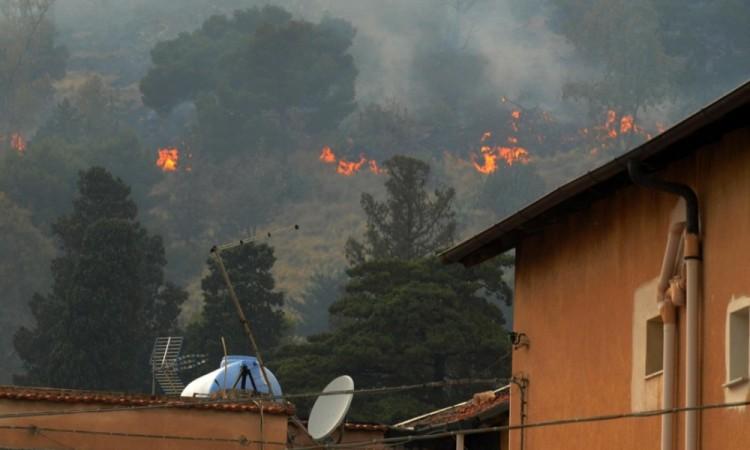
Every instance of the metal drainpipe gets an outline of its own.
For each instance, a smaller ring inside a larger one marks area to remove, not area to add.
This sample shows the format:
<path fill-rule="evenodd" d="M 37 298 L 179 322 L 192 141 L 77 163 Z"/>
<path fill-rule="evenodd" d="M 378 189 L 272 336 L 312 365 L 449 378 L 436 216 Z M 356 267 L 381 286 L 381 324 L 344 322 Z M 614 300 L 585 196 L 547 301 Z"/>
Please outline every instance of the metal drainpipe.
<path fill-rule="evenodd" d="M 517 385 L 519 389 L 521 398 L 520 399 L 521 404 L 520 407 L 520 423 L 521 427 L 520 432 L 520 450 L 525 450 L 525 425 L 527 417 L 527 407 L 528 405 L 526 397 L 526 392 L 528 385 L 528 378 L 521 376 L 519 377 L 515 376 L 509 381 L 512 383 Z"/>
<path fill-rule="evenodd" d="M 686 372 L 685 407 L 690 408 L 696 408 L 698 401 L 698 280 L 700 272 L 700 263 L 701 257 L 700 248 L 698 199 L 694 191 L 687 185 L 655 179 L 646 175 L 638 162 L 631 160 L 627 165 L 631 180 L 637 185 L 677 195 L 685 199 L 686 213 L 686 231 L 684 257 L 687 271 L 686 290 Z M 693 409 L 685 412 L 685 450 L 694 450 L 698 449 L 698 411 Z"/>
<path fill-rule="evenodd" d="M 663 354 L 662 365 L 663 369 L 662 408 L 668 410 L 674 408 L 675 378 L 675 354 L 676 316 L 675 308 L 679 305 L 684 305 L 684 295 L 680 295 L 680 287 L 675 281 L 671 281 L 675 268 L 675 261 L 685 227 L 685 202 L 681 198 L 672 214 L 663 261 L 658 284 L 656 299 L 663 324 Z M 674 413 L 661 415 L 661 450 L 672 450 L 673 446 Z"/>
<path fill-rule="evenodd" d="M 675 376 L 674 372 L 675 356 L 675 339 L 676 331 L 675 308 L 673 304 L 669 302 L 662 302 L 660 306 L 660 314 L 662 318 L 663 326 L 663 359 L 662 364 L 663 368 L 662 409 L 670 409 L 674 408 L 674 384 Z M 673 414 L 663 414 L 661 420 L 661 450 L 671 450 L 673 446 Z"/>

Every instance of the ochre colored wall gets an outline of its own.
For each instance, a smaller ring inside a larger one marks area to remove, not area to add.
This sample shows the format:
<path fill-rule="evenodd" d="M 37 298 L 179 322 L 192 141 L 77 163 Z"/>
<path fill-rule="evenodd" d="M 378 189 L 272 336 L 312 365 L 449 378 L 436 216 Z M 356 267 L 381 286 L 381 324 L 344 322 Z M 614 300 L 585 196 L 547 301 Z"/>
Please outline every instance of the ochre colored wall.
<path fill-rule="evenodd" d="M 216 441 L 171 439 L 148 437 L 134 437 L 85 433 L 81 431 L 131 433 L 191 437 L 207 437 L 233 439 L 261 440 L 260 414 L 247 412 L 230 412 L 194 409 L 159 408 L 125 411 L 41 416 L 22 418 L 1 418 L 0 423 L 0 446 L 10 448 L 101 450 L 142 449 L 155 450 L 180 450 L 261 449 L 258 443 L 222 442 Z M 0 400 L 0 416 L 11 413 L 68 410 L 89 410 L 108 406 L 86 404 L 8 400 Z M 277 444 L 265 444 L 263 450 L 281 450 L 286 447 L 287 415 L 265 413 L 263 419 L 263 440 Z M 40 431 L 33 433 L 25 429 L 9 429 L 10 425 L 27 427 L 31 425 L 38 427 Z M 79 430 L 80 432 L 61 431 L 63 430 Z M 53 428 L 59 431 L 43 430 Z"/>
<path fill-rule="evenodd" d="M 359 430 L 345 429 L 343 436 L 339 437 L 339 431 L 335 432 L 333 436 L 333 441 L 339 443 L 345 444 L 350 443 L 363 443 L 356 449 L 365 450 L 379 450 L 387 448 L 381 442 L 369 443 L 373 441 L 381 441 L 385 436 L 384 430 L 375 429 L 363 430 Z M 290 449 L 299 448 L 314 447 L 316 444 L 309 435 L 294 424 L 289 424 L 291 441 Z M 322 450 L 326 447 L 320 444 L 317 448 Z"/>
<path fill-rule="evenodd" d="M 637 292 L 646 292 L 658 276 L 665 247 L 669 217 L 677 201 L 676 197 L 632 185 L 590 205 L 587 209 L 560 218 L 558 223 L 523 241 L 516 250 L 514 329 L 528 334 L 531 348 L 514 351 L 512 373 L 528 376 L 528 422 L 535 422 L 633 411 L 634 406 L 650 401 L 633 401 L 633 391 L 633 350 L 634 299 Z M 658 176 L 691 185 L 699 195 L 704 253 L 704 274 L 702 279 L 700 357 L 702 366 L 701 403 L 721 403 L 727 400 L 725 360 L 726 313 L 731 299 L 750 296 L 750 130 L 737 130 L 688 157 L 670 165 Z M 525 435 L 525 449 L 624 449 L 659 448 L 660 417 L 654 417 L 528 429 Z M 750 449 L 750 410 L 737 408 L 701 412 L 701 447 L 705 449 Z M 677 348 L 677 406 L 684 405 L 684 308 L 678 309 L 679 340 Z M 512 389 L 512 424 L 519 424 L 519 397 L 517 388 Z M 655 397 L 655 406 L 660 406 L 661 374 L 653 386 L 641 394 Z M 683 418 L 680 413 L 675 431 L 677 448 L 682 448 Z M 519 449 L 519 431 L 512 431 L 510 448 Z"/>

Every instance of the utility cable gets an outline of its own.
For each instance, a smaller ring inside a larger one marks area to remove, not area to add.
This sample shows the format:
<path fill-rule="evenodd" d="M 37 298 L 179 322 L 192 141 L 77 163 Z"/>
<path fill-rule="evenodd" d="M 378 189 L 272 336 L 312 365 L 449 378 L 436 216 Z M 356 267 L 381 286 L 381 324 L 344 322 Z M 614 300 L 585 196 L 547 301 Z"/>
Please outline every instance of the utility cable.
<path fill-rule="evenodd" d="M 207 399 L 201 398 L 196 401 L 176 400 L 172 401 L 168 400 L 158 404 L 94 408 L 68 409 L 0 414 L 0 419 L 6 419 L 34 417 L 110 412 L 141 410 L 169 408 L 180 408 L 199 407 L 207 405 L 236 404 L 253 404 L 255 399 Z M 294 398 L 312 398 L 321 396 L 347 394 L 368 395 L 389 393 L 428 388 L 485 384 L 507 384 L 510 380 L 501 378 L 479 379 L 454 379 L 417 384 L 335 391 L 323 392 L 324 391 L 276 396 L 272 397 L 280 400 Z"/>
<path fill-rule="evenodd" d="M 29 432 L 33 434 L 40 433 L 65 433 L 112 436 L 117 437 L 157 439 L 172 440 L 221 442 L 236 443 L 241 445 L 254 444 L 265 444 L 285 446 L 286 442 L 274 441 L 265 441 L 250 439 L 243 436 L 236 438 L 229 438 L 206 436 L 187 436 L 163 434 L 138 433 L 115 431 L 109 431 L 89 430 L 65 428 L 51 427 L 41 427 L 33 425 L 0 425 L 0 429 L 9 430 L 21 430 Z"/>
<path fill-rule="evenodd" d="M 509 425 L 449 431 L 425 435 L 410 435 L 337 444 L 326 445 L 326 449 L 343 448 L 360 448 L 380 444 L 387 444 L 386 447 L 391 447 L 407 443 L 455 436 L 459 434 L 470 435 L 504 431 L 527 429 L 590 423 L 636 418 L 644 418 L 691 411 L 719 409 L 741 407 L 750 405 L 750 401 L 739 401 L 734 402 L 707 404 L 690 407 L 681 407 L 666 409 L 649 410 L 629 413 L 620 413 L 560 419 L 528 423 L 521 425 Z M 292 450 L 314 450 L 321 446 L 296 447 Z"/>
<path fill-rule="evenodd" d="M 468 435 L 533 428 L 541 428 L 553 426 L 560 426 L 637 418 L 644 418 L 691 411 L 720 409 L 741 407 L 750 405 L 750 401 L 739 401 L 735 402 L 707 404 L 691 407 L 683 407 L 601 415 L 552 420 L 529 423 L 522 425 L 509 425 L 441 432 L 424 435 L 415 434 L 397 437 L 366 440 L 335 444 L 318 444 L 313 446 L 293 447 L 286 447 L 286 450 L 315 450 L 323 446 L 328 449 L 345 448 L 368 448 L 376 445 L 380 448 L 401 445 L 408 443 L 455 436 L 459 434 Z M 13 430 L 22 430 L 30 432 L 47 432 L 74 433 L 94 435 L 107 435 L 121 437 L 223 442 L 232 442 L 246 445 L 250 443 L 285 446 L 285 442 L 261 440 L 251 440 L 243 436 L 238 438 L 227 438 L 204 436 L 187 436 L 109 431 L 84 430 L 65 428 L 39 427 L 32 425 L 0 425 L 0 429 Z"/>
<path fill-rule="evenodd" d="M 466 385 L 481 384 L 506 384 L 511 380 L 507 378 L 485 378 L 481 379 L 466 378 L 462 379 L 454 379 L 407 385 L 379 387 L 358 389 L 321 392 L 312 392 L 274 396 L 273 398 L 285 399 L 296 398 L 309 398 L 322 396 L 348 394 L 356 394 L 360 395 L 365 394 L 383 394 L 419 389 Z"/>

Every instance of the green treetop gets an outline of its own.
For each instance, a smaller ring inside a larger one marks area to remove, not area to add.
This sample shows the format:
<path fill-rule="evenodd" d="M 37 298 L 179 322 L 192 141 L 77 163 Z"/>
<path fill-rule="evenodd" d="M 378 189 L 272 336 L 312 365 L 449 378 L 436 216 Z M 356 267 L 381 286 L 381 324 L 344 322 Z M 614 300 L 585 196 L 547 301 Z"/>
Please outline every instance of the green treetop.
<path fill-rule="evenodd" d="M 271 349 L 278 344 L 283 334 L 285 326 L 283 311 L 284 299 L 283 294 L 274 290 L 275 282 L 271 272 L 275 259 L 272 248 L 267 245 L 249 242 L 229 250 L 222 251 L 221 256 L 228 274 L 261 352 Z M 220 338 L 224 336 L 230 353 L 239 354 L 253 353 L 250 344 L 245 335 L 234 305 L 229 296 L 229 292 L 217 263 L 212 257 L 207 261 L 209 272 L 203 279 L 201 284 L 204 302 L 201 319 L 190 326 L 188 331 L 189 345 L 192 350 L 208 354 L 211 364 L 217 363 L 224 356 Z"/>
<path fill-rule="evenodd" d="M 346 251 L 349 262 L 355 265 L 371 259 L 385 259 L 389 258 L 410 259 L 426 256 L 451 244 L 454 238 L 456 228 L 455 213 L 452 208 L 455 192 L 452 188 L 436 188 L 431 196 L 427 189 L 430 172 L 429 165 L 419 160 L 404 156 L 396 156 L 382 164 L 388 174 L 388 179 L 385 184 L 388 197 L 385 201 L 377 201 L 371 194 L 363 193 L 361 199 L 361 205 L 367 217 L 367 226 L 364 243 L 351 238 L 347 243 Z"/>
<path fill-rule="evenodd" d="M 60 217 L 53 225 L 53 233 L 60 240 L 62 255 L 51 262 L 53 285 L 49 294 L 35 294 L 30 304 L 35 323 L 34 327 L 23 327 L 15 335 L 14 345 L 26 368 L 26 373 L 17 377 L 17 382 L 72 388 L 134 390 L 145 387 L 150 381 L 149 356 L 154 338 L 174 331 L 181 303 L 188 297 L 182 290 L 164 280 L 163 271 L 166 261 L 160 236 L 152 236 L 136 221 L 137 207 L 129 197 L 131 189 L 104 169 L 95 167 L 79 174 L 79 192 L 71 214 Z"/>
<path fill-rule="evenodd" d="M 391 386 L 466 377 L 507 376 L 509 359 L 502 312 L 491 300 L 510 301 L 510 290 L 503 280 L 503 260 L 471 269 L 443 265 L 430 253 L 451 243 L 456 224 L 452 207 L 453 189 L 436 190 L 432 197 L 427 192 L 428 164 L 407 157 L 396 157 L 384 164 L 388 171 L 387 199 L 381 203 L 364 194 L 362 204 L 369 224 L 362 243 L 350 241 L 347 251 L 357 250 L 344 292 L 329 308 L 332 332 L 309 337 L 307 343 L 286 346 L 268 363 L 277 373 L 284 388 L 289 392 L 320 389 L 333 377 L 342 374 L 351 374 L 358 387 Z M 356 396 L 351 418 L 391 422 L 454 402 L 485 386 L 472 386 L 463 388 L 408 391 L 392 395 Z M 304 411 L 306 404 L 302 402 L 298 405 Z"/>
<path fill-rule="evenodd" d="M 214 16 L 208 19 L 200 29 L 159 44 L 152 51 L 153 66 L 140 83 L 144 104 L 164 114 L 182 102 L 194 102 L 197 110 L 197 129 L 203 146 L 215 154 L 243 151 L 252 148 L 287 144 L 292 132 L 319 132 L 334 129 L 354 108 L 354 83 L 357 72 L 349 51 L 355 31 L 346 21 L 325 18 L 318 24 L 292 19 L 292 15 L 280 8 L 268 6 L 235 12 L 232 17 Z"/>

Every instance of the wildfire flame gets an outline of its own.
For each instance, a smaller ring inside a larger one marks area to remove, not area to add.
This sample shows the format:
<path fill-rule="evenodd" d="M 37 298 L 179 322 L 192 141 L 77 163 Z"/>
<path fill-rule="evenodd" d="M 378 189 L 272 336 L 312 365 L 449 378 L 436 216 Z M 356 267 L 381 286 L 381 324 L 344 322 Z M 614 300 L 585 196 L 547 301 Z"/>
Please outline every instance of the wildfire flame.
<path fill-rule="evenodd" d="M 324 146 L 320 155 L 319 158 L 322 162 L 329 164 L 335 163 L 336 161 L 336 157 L 335 155 L 329 146 Z"/>
<path fill-rule="evenodd" d="M 603 124 L 589 128 L 580 129 L 579 133 L 584 139 L 593 140 L 596 145 L 590 149 L 590 153 L 595 155 L 611 146 L 618 137 L 622 137 L 626 135 L 634 135 L 642 137 L 647 140 L 652 138 L 652 134 L 648 132 L 636 123 L 633 115 L 628 114 L 622 115 L 618 118 L 618 113 L 613 110 L 608 110 Z M 659 133 L 663 131 L 657 124 L 657 130 Z"/>
<path fill-rule="evenodd" d="M 635 141 L 625 140 L 626 136 L 650 139 L 653 132 L 664 132 L 665 126 L 656 122 L 655 128 L 649 132 L 637 123 L 633 115 L 620 113 L 614 110 L 607 110 L 599 123 L 586 128 L 567 127 L 563 130 L 561 125 L 548 111 L 541 111 L 537 108 L 525 109 L 520 105 L 502 96 L 501 102 L 511 105 L 508 118 L 504 127 L 510 135 L 500 136 L 494 131 L 487 131 L 481 134 L 478 148 L 470 154 L 469 161 L 446 151 L 447 155 L 482 174 L 493 174 L 503 166 L 524 165 L 532 163 L 537 156 L 536 151 L 530 153 L 526 146 L 531 145 L 549 146 L 559 144 L 588 151 L 592 155 L 598 155 L 616 145 L 632 145 Z M 374 174 L 382 174 L 386 171 L 374 161 L 361 154 L 358 160 L 349 160 L 337 157 L 329 146 L 324 146 L 318 158 L 322 163 L 334 165 L 338 174 L 348 176 L 367 169 Z M 553 127 L 553 134 L 547 135 L 544 131 L 549 126 Z M 544 158 L 543 147 L 539 153 L 539 158 Z"/>
<path fill-rule="evenodd" d="M 384 169 L 380 168 L 375 160 L 370 160 L 368 164 L 369 164 L 369 168 L 372 173 L 377 174 L 379 175 L 384 173 Z"/>
<path fill-rule="evenodd" d="M 512 166 L 516 162 L 523 164 L 527 164 L 531 161 L 529 154 L 527 150 L 521 147 L 499 147 L 499 156 L 505 161 L 508 166 Z"/>
<path fill-rule="evenodd" d="M 472 162 L 477 171 L 484 174 L 489 174 L 495 172 L 497 169 L 497 155 L 490 146 L 482 146 L 480 150 L 483 160 L 481 164 L 477 161 L 476 155 L 472 155 Z"/>
<path fill-rule="evenodd" d="M 362 167 L 368 160 L 361 155 L 359 162 L 351 162 L 341 159 L 338 161 L 338 165 L 336 171 L 340 174 L 346 176 L 350 176 L 359 171 Z"/>
<path fill-rule="evenodd" d="M 27 144 L 23 136 L 19 133 L 12 133 L 10 139 L 10 147 L 19 152 L 23 152 L 26 150 Z"/>
<path fill-rule="evenodd" d="M 621 134 L 625 134 L 629 133 L 633 130 L 634 124 L 634 120 L 632 115 L 626 115 L 621 118 L 620 125 L 620 132 Z"/>
<path fill-rule="evenodd" d="M 170 148 L 162 148 L 158 149 L 158 158 L 155 164 L 165 172 L 169 172 L 176 171 L 178 163 L 180 157 L 179 150 L 174 147 Z"/>
<path fill-rule="evenodd" d="M 365 166 L 373 173 L 379 175 L 384 173 L 384 169 L 380 168 L 375 160 L 369 159 L 362 155 L 358 161 L 348 161 L 342 158 L 338 159 L 335 154 L 329 146 L 324 146 L 319 156 L 320 161 L 326 164 L 336 164 L 336 172 L 341 175 L 347 176 L 351 176 L 358 172 Z"/>
<path fill-rule="evenodd" d="M 480 148 L 481 160 L 475 155 L 471 155 L 472 163 L 476 170 L 481 173 L 486 174 L 494 173 L 498 168 L 498 160 L 504 161 L 507 166 L 511 166 L 516 163 L 527 164 L 531 161 L 530 155 L 525 148 L 518 146 L 518 138 L 514 137 L 507 138 L 508 146 L 498 146 L 482 145 Z M 485 132 L 482 137 L 481 142 L 483 143 L 492 136 L 490 132 Z"/>

